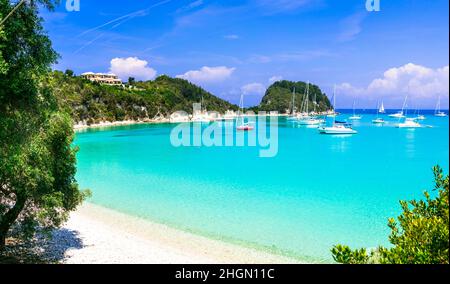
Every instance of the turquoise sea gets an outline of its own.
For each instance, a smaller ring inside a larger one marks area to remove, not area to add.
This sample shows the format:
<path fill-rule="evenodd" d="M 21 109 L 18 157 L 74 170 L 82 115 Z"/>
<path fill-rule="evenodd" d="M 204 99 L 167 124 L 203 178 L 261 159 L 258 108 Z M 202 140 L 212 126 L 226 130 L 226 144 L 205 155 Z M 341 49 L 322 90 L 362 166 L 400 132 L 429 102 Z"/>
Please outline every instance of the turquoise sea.
<path fill-rule="evenodd" d="M 213 238 L 280 253 L 311 262 L 332 262 L 330 250 L 334 244 L 343 243 L 355 248 L 388 245 L 387 218 L 399 215 L 399 200 L 421 198 L 423 190 L 432 188 L 433 180 L 431 168 L 438 163 L 447 171 L 449 167 L 449 119 L 432 116 L 430 111 L 422 123 L 434 127 L 410 130 L 394 128 L 395 119 L 384 118 L 391 123 L 384 126 L 374 126 L 371 122 L 375 116 L 371 110 L 362 113 L 363 119 L 353 124 L 359 134 L 352 136 L 321 136 L 316 129 L 300 127 L 284 118 L 279 119 L 279 152 L 275 158 L 260 158 L 258 147 L 173 147 L 170 142 L 170 132 L 175 125 L 139 125 L 90 130 L 77 133 L 75 143 L 79 147 L 77 179 L 81 187 L 92 189 L 93 196 L 90 202 L 143 218 Z M 348 112 L 340 117 L 340 121 L 351 115 Z"/>

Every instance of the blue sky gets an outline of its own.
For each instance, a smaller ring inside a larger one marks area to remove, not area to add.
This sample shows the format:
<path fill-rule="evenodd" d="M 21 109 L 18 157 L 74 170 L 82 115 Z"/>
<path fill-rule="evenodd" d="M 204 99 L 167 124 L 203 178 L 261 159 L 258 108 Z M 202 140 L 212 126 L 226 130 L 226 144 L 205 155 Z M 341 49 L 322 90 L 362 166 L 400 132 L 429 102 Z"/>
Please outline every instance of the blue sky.
<path fill-rule="evenodd" d="M 61 6 L 53 13 L 42 11 L 46 28 L 61 58 L 55 68 L 62 70 L 69 68 L 79 74 L 86 71 L 118 73 L 125 81 L 130 75 L 142 79 L 150 79 L 162 74 L 188 79 L 216 95 L 234 103 L 238 103 L 241 92 L 245 94 L 246 105 L 258 104 L 266 88 L 271 82 L 281 79 L 309 81 L 318 85 L 331 96 L 335 83 L 338 91 L 337 108 L 351 107 L 354 100 L 360 108 L 374 108 L 379 101 L 383 100 L 387 108 L 400 108 L 407 93 L 409 107 L 434 108 L 438 97 L 442 97 L 442 104 L 448 106 L 449 24 L 449 0 L 422 1 L 418 0 L 381 0 L 381 12 L 370 12 L 366 11 L 366 0 L 229 0 L 225 1 L 207 0 L 80 0 L 80 12 L 67 12 L 64 0 Z"/>

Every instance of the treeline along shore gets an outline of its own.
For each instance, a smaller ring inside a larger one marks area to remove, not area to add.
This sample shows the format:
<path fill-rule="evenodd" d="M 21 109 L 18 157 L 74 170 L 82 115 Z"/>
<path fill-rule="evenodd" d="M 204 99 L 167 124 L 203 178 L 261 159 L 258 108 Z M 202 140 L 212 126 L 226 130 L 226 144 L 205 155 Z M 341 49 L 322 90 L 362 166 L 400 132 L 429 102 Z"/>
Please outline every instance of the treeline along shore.
<path fill-rule="evenodd" d="M 52 72 L 47 82 L 54 91 L 60 107 L 68 112 L 72 117 L 75 124 L 92 125 L 109 125 L 115 122 L 148 121 L 163 121 L 168 119 L 173 112 L 183 111 L 189 114 L 193 113 L 193 104 L 203 102 L 203 109 L 224 114 L 228 110 L 237 111 L 239 107 L 218 97 L 186 80 L 162 75 L 151 81 L 131 81 L 120 86 L 110 86 L 90 81 L 74 74 L 69 70 L 65 72 L 57 71 Z M 292 94 L 295 89 L 297 98 L 295 107 L 299 109 L 302 103 L 301 99 L 306 91 L 306 82 L 279 81 L 271 85 L 267 90 L 260 105 L 250 108 L 253 112 L 266 111 L 276 111 L 280 113 L 288 113 L 292 108 Z M 311 108 L 315 106 L 318 111 L 326 111 L 332 109 L 329 99 L 317 86 L 311 84 L 309 97 Z"/>

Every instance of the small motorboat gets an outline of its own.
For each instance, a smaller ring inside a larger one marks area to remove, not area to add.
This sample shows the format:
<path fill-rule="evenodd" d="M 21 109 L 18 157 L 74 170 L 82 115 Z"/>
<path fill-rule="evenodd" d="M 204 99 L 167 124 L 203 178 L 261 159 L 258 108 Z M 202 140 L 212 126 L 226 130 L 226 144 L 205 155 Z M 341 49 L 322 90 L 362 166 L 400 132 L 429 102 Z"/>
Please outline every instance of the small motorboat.
<path fill-rule="evenodd" d="M 247 123 L 245 123 L 237 127 L 237 130 L 240 131 L 249 131 L 254 130 L 254 126 L 251 125 Z"/>
<path fill-rule="evenodd" d="M 416 120 L 424 120 L 427 118 L 423 115 L 418 115 L 416 118 Z"/>
<path fill-rule="evenodd" d="M 387 122 L 382 118 L 378 118 L 371 121 L 373 122 L 371 123 L 376 124 L 383 124 Z"/>
<path fill-rule="evenodd" d="M 319 125 L 324 122 L 323 120 L 316 118 L 312 117 L 308 117 L 308 118 L 299 119 L 297 123 L 300 125 Z"/>
<path fill-rule="evenodd" d="M 345 125 L 345 124 L 336 123 L 332 126 L 330 127 L 322 126 L 324 127 L 319 127 L 319 132 L 322 134 L 343 135 L 344 134 L 357 134 L 358 132 L 350 127 Z"/>

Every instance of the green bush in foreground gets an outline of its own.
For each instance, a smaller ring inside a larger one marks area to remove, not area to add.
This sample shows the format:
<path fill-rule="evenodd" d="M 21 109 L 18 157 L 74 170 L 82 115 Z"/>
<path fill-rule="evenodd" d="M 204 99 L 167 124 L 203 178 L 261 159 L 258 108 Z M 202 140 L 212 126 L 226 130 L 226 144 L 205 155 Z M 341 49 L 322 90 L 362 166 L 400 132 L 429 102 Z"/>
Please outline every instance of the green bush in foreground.
<path fill-rule="evenodd" d="M 75 150 L 71 146 L 74 137 L 73 123 L 69 115 L 60 111 L 52 89 L 44 86 L 43 83 L 50 70 L 50 66 L 55 63 L 58 57 L 42 27 L 42 20 L 39 16 L 39 9 L 46 7 L 52 11 L 58 0 L 40 0 L 25 2 L 0 28 L 0 256 L 6 247 L 6 239 L 14 230 L 16 239 L 29 240 L 38 227 L 49 230 L 59 226 L 68 216 L 68 212 L 74 210 L 88 194 L 79 190 L 75 180 L 76 165 Z M 0 0 L 0 18 L 12 11 L 17 3 L 6 0 Z"/>
<path fill-rule="evenodd" d="M 392 248 L 388 248 L 380 247 L 376 250 L 368 253 L 366 249 L 352 250 L 347 246 L 337 245 L 332 250 L 333 257 L 338 263 L 351 264 L 366 264 L 370 263 L 393 264 L 449 264 L 449 176 L 444 176 L 443 171 L 439 166 L 433 167 L 435 182 L 434 191 L 438 191 L 436 198 L 432 199 L 427 191 L 424 194 L 426 199 L 417 201 L 415 200 L 407 202 L 403 201 L 400 202 L 403 212 L 397 219 L 391 218 L 388 225 L 391 230 L 389 239 L 393 246 Z"/>

